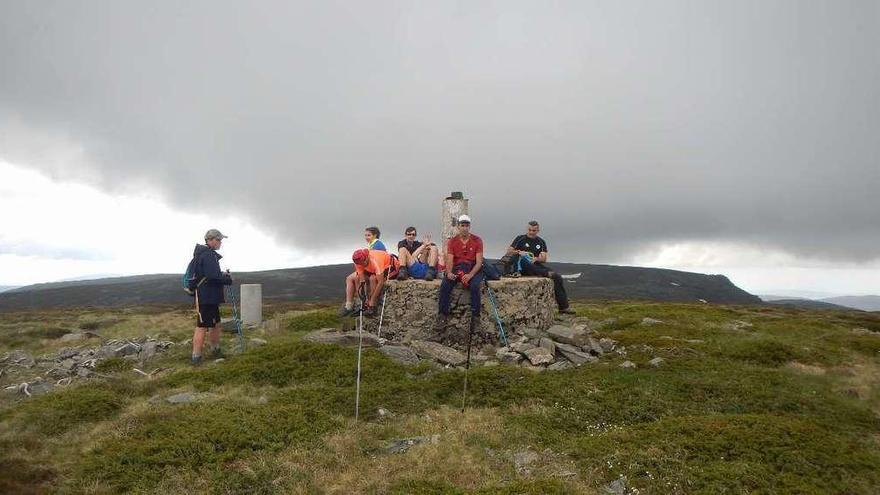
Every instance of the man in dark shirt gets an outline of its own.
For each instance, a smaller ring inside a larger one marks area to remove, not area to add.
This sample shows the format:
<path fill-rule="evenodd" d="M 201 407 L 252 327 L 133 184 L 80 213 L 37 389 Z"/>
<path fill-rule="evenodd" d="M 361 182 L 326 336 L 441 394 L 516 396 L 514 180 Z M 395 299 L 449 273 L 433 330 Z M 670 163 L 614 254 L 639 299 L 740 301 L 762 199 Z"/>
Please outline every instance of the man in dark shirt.
<path fill-rule="evenodd" d="M 552 279 L 554 284 L 554 294 L 560 313 L 575 314 L 569 307 L 569 301 L 563 283 L 563 279 L 559 274 L 550 270 L 544 265 L 548 258 L 547 244 L 538 234 L 540 228 L 538 222 L 533 220 L 528 223 L 526 234 L 518 235 L 507 249 L 507 254 L 511 259 L 511 263 L 520 267 L 522 275 L 547 277 Z"/>
<path fill-rule="evenodd" d="M 194 277 L 199 281 L 195 291 L 195 300 L 198 313 L 197 324 L 192 341 L 192 352 L 191 361 L 194 366 L 199 366 L 202 361 L 202 352 L 207 332 L 208 333 L 210 356 L 215 359 L 223 356 L 220 347 L 220 337 L 221 331 L 219 305 L 225 302 L 224 286 L 232 285 L 232 279 L 228 272 L 222 273 L 220 268 L 219 261 L 222 257 L 217 251 L 221 246 L 223 239 L 229 237 L 224 235 L 218 229 L 210 229 L 205 235 L 205 245 L 197 244 L 194 251 Z"/>
<path fill-rule="evenodd" d="M 436 277 L 436 267 L 438 259 L 438 251 L 436 246 L 431 240 L 430 234 L 425 235 L 422 242 L 417 241 L 417 230 L 411 226 L 405 229 L 405 238 L 398 243 L 398 256 L 400 263 L 400 269 L 396 280 L 404 280 L 409 277 L 431 281 Z"/>
<path fill-rule="evenodd" d="M 447 326 L 450 309 L 450 296 L 454 286 L 457 281 L 470 290 L 472 319 L 471 320 L 472 329 L 479 321 L 481 305 L 480 289 L 482 284 L 483 246 L 482 239 L 470 232 L 471 219 L 466 215 L 461 215 L 458 219 L 458 235 L 450 239 L 447 244 L 445 265 L 445 274 L 441 284 L 439 295 L 439 310 L 435 330 L 442 330 Z"/>

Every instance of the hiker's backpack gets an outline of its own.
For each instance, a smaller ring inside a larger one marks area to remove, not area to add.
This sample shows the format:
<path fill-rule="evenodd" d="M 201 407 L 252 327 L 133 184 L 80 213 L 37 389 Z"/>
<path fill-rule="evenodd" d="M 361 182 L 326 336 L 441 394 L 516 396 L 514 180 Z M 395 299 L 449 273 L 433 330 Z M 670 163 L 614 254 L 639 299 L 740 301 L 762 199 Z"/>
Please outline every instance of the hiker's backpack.
<path fill-rule="evenodd" d="M 196 274 L 196 269 L 198 257 L 194 256 L 189 263 L 181 281 L 183 290 L 190 296 L 195 296 L 197 288 L 202 282 L 205 279 Z"/>

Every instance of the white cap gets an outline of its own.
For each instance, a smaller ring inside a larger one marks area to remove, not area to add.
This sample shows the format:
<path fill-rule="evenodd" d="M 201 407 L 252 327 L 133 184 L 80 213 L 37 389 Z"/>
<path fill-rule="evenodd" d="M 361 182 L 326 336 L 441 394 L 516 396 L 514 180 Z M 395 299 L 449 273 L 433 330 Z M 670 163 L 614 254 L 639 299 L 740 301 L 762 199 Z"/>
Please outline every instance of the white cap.
<path fill-rule="evenodd" d="M 464 214 L 458 217 L 458 223 L 464 223 L 462 222 L 471 223 L 471 220 L 469 216 Z"/>

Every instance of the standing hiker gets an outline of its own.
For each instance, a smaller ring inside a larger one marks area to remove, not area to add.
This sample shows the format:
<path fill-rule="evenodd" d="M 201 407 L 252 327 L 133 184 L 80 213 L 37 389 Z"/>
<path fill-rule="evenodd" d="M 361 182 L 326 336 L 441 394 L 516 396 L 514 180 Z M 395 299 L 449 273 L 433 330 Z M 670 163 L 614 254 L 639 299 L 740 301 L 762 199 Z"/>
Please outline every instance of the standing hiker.
<path fill-rule="evenodd" d="M 438 250 L 436 245 L 432 242 L 430 234 L 425 235 L 422 242 L 417 241 L 417 231 L 413 226 L 405 228 L 405 238 L 397 244 L 400 263 L 400 269 L 397 280 L 405 280 L 409 277 L 431 281 L 436 277 L 436 267 L 438 259 Z"/>
<path fill-rule="evenodd" d="M 229 237 L 224 235 L 218 229 L 210 229 L 205 235 L 205 245 L 197 244 L 194 250 L 192 266 L 192 277 L 196 280 L 195 298 L 198 315 L 197 322 L 192 341 L 192 354 L 191 361 L 194 366 L 200 365 L 202 360 L 202 350 L 205 340 L 205 335 L 209 332 L 209 349 L 211 358 L 223 357 L 220 347 L 220 318 L 219 305 L 225 302 L 224 286 L 232 284 L 232 279 L 228 272 L 222 273 L 218 262 L 222 257 L 217 251 L 221 246 L 223 239 Z"/>
<path fill-rule="evenodd" d="M 434 328 L 439 331 L 447 327 L 450 310 L 450 295 L 456 282 L 460 282 L 464 287 L 469 288 L 471 296 L 470 300 L 472 316 L 471 329 L 475 327 L 480 318 L 481 302 L 480 288 L 482 283 L 483 245 L 481 238 L 470 232 L 471 218 L 467 215 L 462 215 L 458 218 L 457 235 L 448 240 L 446 249 L 445 272 L 440 289 L 438 315 Z"/>
<path fill-rule="evenodd" d="M 552 278 L 554 286 L 554 295 L 560 313 L 571 314 L 575 313 L 570 307 L 563 279 L 559 274 L 551 270 L 544 265 L 548 259 L 547 242 L 537 235 L 540 230 L 539 222 L 533 220 L 528 222 L 527 232 L 516 237 L 508 248 L 506 253 L 514 270 L 519 270 L 512 273 L 520 273 L 525 276 L 535 276 Z"/>
<path fill-rule="evenodd" d="M 345 283 L 346 299 L 343 307 L 339 309 L 338 314 L 341 317 L 347 316 L 353 313 L 353 298 L 357 285 L 357 270 L 346 276 Z M 364 229 L 364 238 L 367 244 L 367 249 L 371 250 L 388 251 L 384 244 L 379 238 L 381 233 L 377 226 L 371 226 Z"/>
<path fill-rule="evenodd" d="M 353 253 L 352 258 L 357 276 L 357 287 L 365 286 L 366 294 L 366 299 L 363 311 L 364 316 L 370 317 L 375 316 L 375 306 L 387 280 L 397 276 L 399 268 L 399 260 L 385 251 L 360 249 Z"/>

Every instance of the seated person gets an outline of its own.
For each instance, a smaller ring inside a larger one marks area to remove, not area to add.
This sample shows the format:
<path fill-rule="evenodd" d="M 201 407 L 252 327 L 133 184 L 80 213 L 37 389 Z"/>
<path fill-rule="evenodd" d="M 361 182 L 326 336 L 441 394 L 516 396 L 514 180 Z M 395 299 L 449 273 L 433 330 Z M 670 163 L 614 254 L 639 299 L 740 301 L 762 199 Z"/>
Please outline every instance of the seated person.
<path fill-rule="evenodd" d="M 540 229 L 538 221 L 528 221 L 527 232 L 516 237 L 507 249 L 506 256 L 509 260 L 508 264 L 512 266 L 512 273 L 520 273 L 525 276 L 537 276 L 551 278 L 554 284 L 554 295 L 560 313 L 571 314 L 575 313 L 570 307 L 562 277 L 545 266 L 548 258 L 547 243 L 537 235 Z"/>
<path fill-rule="evenodd" d="M 404 280 L 409 277 L 431 281 L 436 277 L 436 267 L 438 259 L 438 248 L 431 240 L 430 234 L 425 235 L 422 242 L 416 241 L 417 233 L 415 227 L 408 227 L 405 231 L 405 238 L 398 243 L 398 249 L 400 264 L 400 270 L 397 279 Z"/>
<path fill-rule="evenodd" d="M 344 305 L 338 312 L 339 316 L 346 316 L 352 314 L 353 310 L 353 291 L 348 289 L 354 287 L 357 280 L 357 275 L 356 271 L 348 275 L 345 280 L 346 292 L 346 300 Z M 373 250 L 386 251 L 386 247 L 379 238 L 380 234 L 379 227 L 371 226 L 364 229 L 364 238 L 367 244 L 367 249 Z"/>
<path fill-rule="evenodd" d="M 364 316 L 370 317 L 375 316 L 375 308 L 387 280 L 397 276 L 399 268 L 399 260 L 385 251 L 361 249 L 354 252 L 352 257 L 357 275 L 357 287 L 365 286 L 366 298 L 363 310 Z"/>

